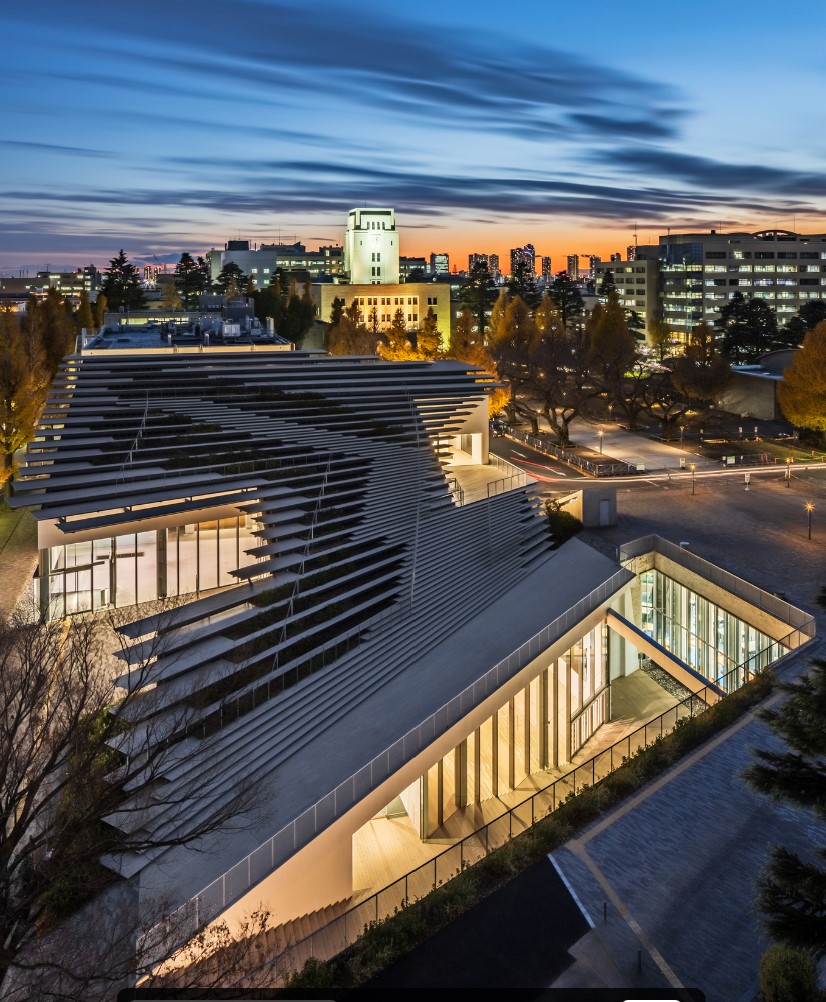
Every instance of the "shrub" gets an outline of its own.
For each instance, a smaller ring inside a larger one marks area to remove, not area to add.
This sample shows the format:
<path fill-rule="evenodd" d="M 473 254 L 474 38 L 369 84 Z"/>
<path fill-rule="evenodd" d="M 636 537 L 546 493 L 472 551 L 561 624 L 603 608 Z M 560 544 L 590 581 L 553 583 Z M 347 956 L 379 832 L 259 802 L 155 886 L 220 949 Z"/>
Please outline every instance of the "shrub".
<path fill-rule="evenodd" d="M 759 971 L 760 988 L 766 1002 L 817 1002 L 821 997 L 817 988 L 817 966 L 811 954 L 805 949 L 778 944 L 774 944 L 766 950 L 761 959 Z"/>

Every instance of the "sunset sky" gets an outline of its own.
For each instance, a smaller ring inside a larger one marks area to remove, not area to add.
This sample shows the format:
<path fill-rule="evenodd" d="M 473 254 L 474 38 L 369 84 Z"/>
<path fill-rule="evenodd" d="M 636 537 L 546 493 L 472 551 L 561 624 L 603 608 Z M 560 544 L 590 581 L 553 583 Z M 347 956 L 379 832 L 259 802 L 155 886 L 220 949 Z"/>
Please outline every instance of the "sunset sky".
<path fill-rule="evenodd" d="M 656 0 L 579 4 L 418 0 L 397 14 L 385 0 L 306 4 L 272 0 L 213 0 L 157 5 L 42 0 L 3 6 L 0 271 L 106 263 L 122 247 L 135 260 L 177 261 L 183 249 L 197 254 L 237 236 L 255 241 L 341 242 L 348 209 L 361 205 L 393 206 L 402 232 L 401 253 L 413 255 L 446 250 L 461 268 L 471 251 L 506 253 L 529 241 L 561 270 L 565 254 L 625 251 L 637 222 L 641 244 L 671 230 L 783 227 L 807 232 L 826 231 L 826 114 L 823 47 L 826 7 L 810 3 L 800 12 L 743 0 L 696 0 L 689 6 Z"/>

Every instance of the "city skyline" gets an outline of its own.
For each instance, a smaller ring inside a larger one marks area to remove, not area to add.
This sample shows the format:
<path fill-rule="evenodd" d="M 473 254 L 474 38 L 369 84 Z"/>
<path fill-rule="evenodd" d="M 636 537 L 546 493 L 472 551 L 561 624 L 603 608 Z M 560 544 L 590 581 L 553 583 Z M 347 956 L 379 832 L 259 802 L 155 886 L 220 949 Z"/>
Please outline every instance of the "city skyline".
<path fill-rule="evenodd" d="M 608 256 L 634 242 L 635 223 L 641 244 L 671 230 L 786 228 L 822 232 L 826 193 L 819 128 L 823 111 L 802 99 L 821 85 L 816 45 L 826 12 L 812 11 L 805 28 L 782 23 L 764 27 L 738 2 L 721 10 L 702 0 L 691 19 L 642 1 L 632 18 L 612 17 L 609 9 L 595 9 L 587 24 L 572 10 L 525 9 L 504 24 L 491 4 L 459 2 L 446 9 L 426 0 L 413 12 L 392 15 L 375 0 L 360 0 L 343 20 L 340 8 L 324 3 L 309 14 L 295 3 L 248 0 L 199 4 L 197 20 L 182 9 L 167 10 L 159 21 L 94 1 L 80 12 L 54 1 L 4 12 L 7 43 L 2 139 L 5 183 L 0 198 L 5 223 L 0 241 L 0 271 L 105 263 L 123 246 L 132 258 L 172 263 L 184 249 L 197 254 L 237 236 L 259 242 L 342 243 L 347 210 L 360 205 L 387 205 L 396 208 L 405 256 L 447 251 L 460 269 L 471 252 L 496 253 L 506 261 L 511 248 L 531 243 L 558 268 L 567 254 Z M 736 39 L 722 58 L 709 46 L 706 21 L 713 16 L 718 39 Z"/>

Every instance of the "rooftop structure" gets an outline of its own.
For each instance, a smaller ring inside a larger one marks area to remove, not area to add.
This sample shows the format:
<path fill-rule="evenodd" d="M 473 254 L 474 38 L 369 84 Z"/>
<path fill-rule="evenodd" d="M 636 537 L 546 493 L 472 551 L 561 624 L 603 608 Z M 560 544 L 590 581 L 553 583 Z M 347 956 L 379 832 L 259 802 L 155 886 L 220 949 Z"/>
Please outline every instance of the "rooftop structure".
<path fill-rule="evenodd" d="M 373 358 L 334 358 L 268 347 L 197 344 L 178 351 L 131 344 L 106 349 L 103 340 L 68 358 L 58 375 L 15 491 L 14 504 L 38 504 L 38 597 L 43 611 L 59 617 L 78 610 L 134 606 L 118 684 L 147 697 L 120 749 L 132 756 L 144 740 L 168 741 L 156 798 L 131 790 L 110 825 L 172 835 L 181 818 L 168 804 L 190 794 L 193 818 L 218 811 L 241 781 L 254 775 L 262 790 L 260 807 L 247 830 L 206 838 L 195 848 L 171 847 L 107 857 L 104 862 L 134 884 L 140 903 L 162 896 L 179 908 L 185 930 L 264 902 L 283 920 L 355 896 L 353 839 L 378 818 L 402 819 L 414 845 L 447 837 L 446 823 L 465 824 L 479 808 L 572 761 L 612 718 L 612 692 L 644 682 L 638 651 L 712 702 L 809 636 L 806 616 L 663 541 L 645 540 L 616 561 L 575 540 L 552 552 L 529 477 L 488 455 L 487 375 L 461 362 L 385 363 Z M 156 604 L 173 596 L 180 601 L 169 611 Z"/>

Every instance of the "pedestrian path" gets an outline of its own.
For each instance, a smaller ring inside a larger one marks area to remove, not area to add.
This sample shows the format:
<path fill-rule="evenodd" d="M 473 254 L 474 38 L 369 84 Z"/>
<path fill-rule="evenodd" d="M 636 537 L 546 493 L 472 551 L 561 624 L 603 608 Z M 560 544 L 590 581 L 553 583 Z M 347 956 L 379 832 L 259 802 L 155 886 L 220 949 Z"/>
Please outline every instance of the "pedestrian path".
<path fill-rule="evenodd" d="M 571 424 L 571 440 L 578 445 L 602 452 L 603 455 L 649 472 L 680 469 L 681 461 L 685 467 L 695 464 L 699 470 L 711 465 L 717 467 L 720 463 L 715 463 L 688 448 L 680 448 L 679 443 L 666 443 L 653 440 L 642 434 L 628 431 L 613 423 L 608 424 L 591 422 L 577 417 Z"/>
<path fill-rule="evenodd" d="M 0 615 L 9 615 L 19 603 L 30 596 L 31 581 L 37 562 L 37 523 L 31 513 L 24 509 L 17 510 L 5 509 L 0 512 Z"/>
<path fill-rule="evenodd" d="M 754 794 L 740 777 L 755 748 L 779 750 L 780 742 L 753 711 L 552 855 L 595 925 L 599 935 L 585 936 L 574 951 L 576 962 L 553 984 L 553 988 L 596 987 L 595 972 L 604 969 L 603 987 L 611 986 L 619 971 L 628 986 L 651 982 L 704 990 L 708 1002 L 735 1002 L 756 996 L 759 958 L 768 944 L 754 908 L 754 883 L 772 845 L 781 844 L 800 852 L 825 843 L 826 829 L 810 813 Z M 812 650 L 786 664 L 784 676 L 798 674 Z"/>

